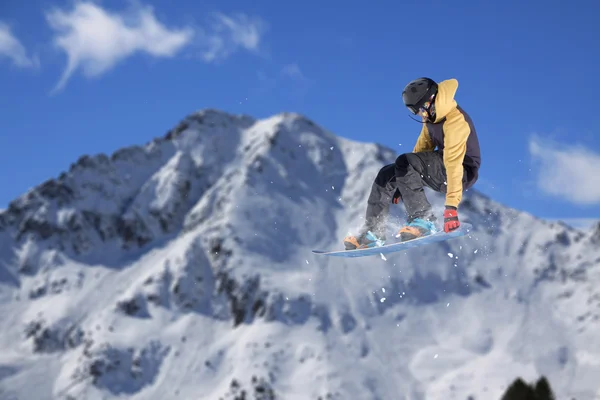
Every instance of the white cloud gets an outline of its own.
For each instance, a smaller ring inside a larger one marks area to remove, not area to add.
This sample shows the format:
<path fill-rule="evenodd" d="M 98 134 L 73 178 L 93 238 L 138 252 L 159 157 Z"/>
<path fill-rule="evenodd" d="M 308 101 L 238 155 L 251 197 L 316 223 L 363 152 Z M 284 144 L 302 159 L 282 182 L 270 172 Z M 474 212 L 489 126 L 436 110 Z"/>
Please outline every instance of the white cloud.
<path fill-rule="evenodd" d="M 300 68 L 297 63 L 293 63 L 284 66 L 281 71 L 281 75 L 285 78 L 292 80 L 295 84 L 295 89 L 298 95 L 302 95 L 306 94 L 309 89 L 314 85 L 314 81 L 306 76 Z"/>
<path fill-rule="evenodd" d="M 297 63 L 291 63 L 283 66 L 276 73 L 269 73 L 263 69 L 257 70 L 257 76 L 260 83 L 259 87 L 254 90 L 261 94 L 277 89 L 282 89 L 290 93 L 294 93 L 301 96 L 305 94 L 314 83 L 314 81 L 307 77 L 303 72 Z"/>
<path fill-rule="evenodd" d="M 80 68 L 85 76 L 90 77 L 98 76 L 112 68 L 119 62 L 135 53 L 143 52 L 155 57 L 172 57 L 192 40 L 193 32 L 190 28 L 168 28 L 157 20 L 151 7 L 140 7 L 128 16 L 109 12 L 92 3 L 81 2 L 76 4 L 70 11 L 56 9 L 45 15 L 50 26 L 55 31 L 54 44 L 66 53 L 68 59 L 66 68 L 53 91 L 61 90 L 75 71 Z"/>
<path fill-rule="evenodd" d="M 38 65 L 37 59 L 28 57 L 26 49 L 18 39 L 13 35 L 9 26 L 0 22 L 0 57 L 8 57 L 17 67 L 34 67 Z"/>
<path fill-rule="evenodd" d="M 540 189 L 547 194 L 582 205 L 600 204 L 600 182 L 598 178 L 600 174 L 600 155 L 591 151 L 587 148 L 579 145 L 558 144 L 548 139 L 543 139 L 535 136 L 530 139 L 529 150 L 535 164 L 535 171 L 537 175 L 537 184 Z"/>
<path fill-rule="evenodd" d="M 151 7 L 140 6 L 128 14 L 111 12 L 91 2 L 77 2 L 70 11 L 55 9 L 45 15 L 51 28 L 55 31 L 54 44 L 67 54 L 67 65 L 59 81 L 53 91 L 62 90 L 76 69 L 81 69 L 85 77 L 95 77 L 104 73 L 126 58 L 136 53 L 145 53 L 155 57 L 173 57 L 186 46 L 193 44 L 198 47 L 202 60 L 206 62 L 220 62 L 240 50 L 258 52 L 266 25 L 260 18 L 250 17 L 244 14 L 227 15 L 220 13 L 212 13 L 206 27 L 195 27 L 169 28 L 157 20 Z"/>
<path fill-rule="evenodd" d="M 293 79 L 303 80 L 307 80 L 300 68 L 298 64 L 294 63 L 286 65 L 282 68 L 282 74 Z"/>
<path fill-rule="evenodd" d="M 228 57 L 238 50 L 244 50 L 252 52 L 258 52 L 261 40 L 266 28 L 266 23 L 258 17 L 251 17 L 244 14 L 237 14 L 230 16 L 225 15 L 221 13 L 214 13 L 211 17 L 207 28 L 200 28 L 197 33 L 198 43 L 201 49 L 201 56 L 204 61 L 209 62 L 218 62 Z"/>

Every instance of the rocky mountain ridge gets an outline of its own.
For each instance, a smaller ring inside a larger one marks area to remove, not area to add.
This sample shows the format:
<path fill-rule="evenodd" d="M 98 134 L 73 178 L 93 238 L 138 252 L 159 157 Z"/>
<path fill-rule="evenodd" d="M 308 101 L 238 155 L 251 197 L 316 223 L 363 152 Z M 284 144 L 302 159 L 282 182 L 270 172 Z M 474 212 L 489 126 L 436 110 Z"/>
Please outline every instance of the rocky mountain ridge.
<path fill-rule="evenodd" d="M 461 217 L 476 229 L 464 239 L 445 242 L 422 251 L 410 251 L 376 259 L 332 260 L 310 254 L 310 249 L 339 246 L 344 233 L 359 226 L 371 182 L 380 167 L 396 158 L 395 151 L 375 144 L 353 142 L 332 134 L 300 114 L 284 113 L 262 120 L 205 109 L 189 116 L 163 137 L 107 155 L 83 156 L 60 176 L 31 189 L 0 213 L 0 328 L 7 334 L 0 338 L 0 392 L 18 398 L 112 398 L 124 394 L 131 398 L 240 398 L 242 391 L 253 398 L 332 398 L 433 399 L 497 398 L 517 374 L 534 380 L 544 373 L 559 394 L 582 399 L 596 391 L 600 345 L 594 335 L 600 316 L 600 225 L 586 233 L 506 208 L 472 189 L 461 205 Z M 39 382 L 42 395 L 30 391 L 30 381 Z M 436 207 L 441 210 L 443 199 L 432 194 Z M 397 207 L 392 225 L 402 218 Z"/>

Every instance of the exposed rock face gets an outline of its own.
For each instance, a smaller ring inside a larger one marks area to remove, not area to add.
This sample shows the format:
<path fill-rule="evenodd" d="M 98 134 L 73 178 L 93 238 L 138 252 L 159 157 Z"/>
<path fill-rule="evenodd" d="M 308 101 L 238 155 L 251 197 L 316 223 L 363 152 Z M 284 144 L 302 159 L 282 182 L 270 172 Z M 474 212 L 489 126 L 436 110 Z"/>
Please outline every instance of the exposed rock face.
<path fill-rule="evenodd" d="M 588 233 L 544 221 L 501 205 L 471 189 L 461 205 L 461 218 L 476 228 L 468 237 L 388 257 L 342 260 L 313 256 L 310 249 L 340 246 L 340 238 L 360 224 L 372 180 L 381 166 L 396 159 L 393 151 L 377 145 L 356 143 L 335 136 L 300 115 L 283 114 L 264 120 L 207 110 L 192 114 L 164 136 L 145 145 L 123 149 L 110 156 L 83 156 L 57 179 L 51 179 L 17 198 L 0 216 L 0 326 L 0 394 L 28 400 L 26 381 L 35 379 L 51 398 L 112 398 L 137 395 L 148 398 L 284 399 L 296 394 L 308 399 L 381 398 L 498 398 L 516 375 L 531 371 L 548 376 L 559 396 L 584 398 L 595 392 L 593 374 L 600 371 L 594 361 L 600 353 L 596 339 L 600 310 L 600 224 Z M 443 198 L 432 196 L 435 206 L 441 210 Z M 499 366 L 492 373 L 486 365 Z"/>

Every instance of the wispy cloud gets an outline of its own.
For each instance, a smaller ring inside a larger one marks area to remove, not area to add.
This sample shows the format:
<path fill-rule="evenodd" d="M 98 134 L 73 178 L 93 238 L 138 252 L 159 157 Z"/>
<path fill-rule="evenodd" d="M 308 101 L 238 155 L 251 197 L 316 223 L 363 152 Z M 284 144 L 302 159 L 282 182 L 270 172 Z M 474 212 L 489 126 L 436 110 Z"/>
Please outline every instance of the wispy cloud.
<path fill-rule="evenodd" d="M 80 69 L 85 77 L 96 77 L 112 69 L 115 65 L 136 53 L 145 53 L 153 57 L 172 58 L 185 47 L 193 45 L 203 62 L 214 63 L 222 61 L 238 51 L 242 50 L 258 53 L 262 37 L 266 29 L 266 24 L 262 19 L 241 14 L 227 15 L 220 13 L 212 13 L 204 26 L 169 27 L 157 20 L 152 7 L 139 5 L 131 11 L 119 13 L 107 10 L 92 2 L 76 2 L 70 10 L 54 9 L 46 14 L 46 18 L 55 35 L 53 41 L 55 46 L 67 54 L 67 65 L 53 92 L 62 90 L 73 74 Z"/>
<path fill-rule="evenodd" d="M 294 63 L 283 66 L 281 73 L 284 76 L 301 81 L 306 81 L 307 79 L 301 70 L 298 64 Z"/>
<path fill-rule="evenodd" d="M 547 194 L 582 205 L 590 205 L 600 203 L 600 184 L 597 177 L 600 173 L 600 154 L 592 152 L 586 147 L 579 145 L 558 144 L 552 140 L 535 136 L 530 139 L 529 149 L 534 165 L 538 187 Z"/>
<path fill-rule="evenodd" d="M 280 75 L 284 78 L 290 80 L 295 84 L 294 89 L 297 95 L 304 96 L 314 84 L 314 81 L 306 76 L 297 63 L 293 63 L 284 66 L 281 71 Z"/>
<path fill-rule="evenodd" d="M 237 51 L 244 50 L 255 53 L 259 51 L 262 38 L 266 30 L 267 26 L 263 20 L 257 17 L 253 17 L 240 13 L 230 16 L 220 13 L 213 13 L 210 18 L 206 28 L 198 27 L 197 34 L 197 44 L 200 48 L 202 59 L 206 62 L 218 62 L 223 60 L 230 56 Z"/>
<path fill-rule="evenodd" d="M 6 57 L 11 60 L 14 65 L 25 68 L 34 67 L 39 65 L 37 58 L 29 57 L 25 48 L 21 42 L 14 36 L 9 26 L 1 22 L 0 23 L 0 58 Z"/>
<path fill-rule="evenodd" d="M 193 31 L 189 28 L 169 28 L 157 20 L 151 7 L 138 7 L 132 12 L 123 15 L 107 11 L 95 4 L 82 2 L 76 3 L 70 11 L 55 9 L 45 14 L 49 25 L 55 31 L 54 44 L 67 54 L 67 65 L 53 92 L 61 90 L 75 71 L 80 68 L 86 77 L 96 77 L 109 70 L 121 61 L 135 53 L 146 53 L 155 57 L 172 57 L 193 39 Z"/>
<path fill-rule="evenodd" d="M 314 81 L 306 76 L 297 63 L 291 63 L 283 66 L 275 73 L 267 73 L 264 69 L 260 69 L 257 74 L 260 85 L 256 90 L 259 93 L 263 94 L 277 88 L 284 88 L 288 90 L 292 89 L 297 95 L 303 95 L 313 85 Z M 286 86 L 292 83 L 292 86 Z"/>

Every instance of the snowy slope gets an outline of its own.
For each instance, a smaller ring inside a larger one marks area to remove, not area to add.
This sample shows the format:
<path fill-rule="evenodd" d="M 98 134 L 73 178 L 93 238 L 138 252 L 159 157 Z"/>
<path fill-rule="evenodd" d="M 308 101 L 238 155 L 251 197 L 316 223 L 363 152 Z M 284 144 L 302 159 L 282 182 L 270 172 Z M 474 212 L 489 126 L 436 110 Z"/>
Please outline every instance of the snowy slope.
<path fill-rule="evenodd" d="M 281 114 L 262 120 L 205 109 L 189 116 L 168 134 L 145 145 L 123 149 L 110 156 L 82 157 L 65 173 L 30 190 L 0 213 L 0 399 L 232 399 L 236 398 L 283 399 L 497 399 L 517 375 L 529 381 L 546 374 L 559 398 L 591 399 L 600 387 L 600 224 L 587 233 L 507 208 L 471 189 L 461 206 L 461 218 L 476 227 L 468 237 L 380 258 L 332 259 L 312 255 L 312 248 L 341 248 L 341 238 L 359 227 L 371 184 L 379 168 L 397 157 L 392 150 L 377 145 L 346 140 L 323 129 L 299 114 Z M 395 206 L 393 224 L 400 223 L 402 208 Z M 432 194 L 440 214 L 444 199 Z"/>

